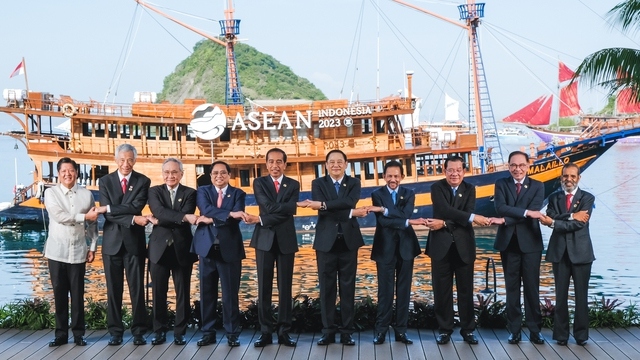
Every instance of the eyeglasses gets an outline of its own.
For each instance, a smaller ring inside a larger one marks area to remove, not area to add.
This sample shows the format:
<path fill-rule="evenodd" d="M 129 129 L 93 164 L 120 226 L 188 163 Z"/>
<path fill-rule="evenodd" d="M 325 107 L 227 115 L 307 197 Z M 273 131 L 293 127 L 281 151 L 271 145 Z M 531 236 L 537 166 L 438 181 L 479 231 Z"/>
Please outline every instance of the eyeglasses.
<path fill-rule="evenodd" d="M 518 168 L 522 170 L 526 170 L 527 169 L 529 165 L 527 164 L 524 163 L 520 164 L 509 164 L 509 168 L 514 170 Z"/>
<path fill-rule="evenodd" d="M 464 169 L 447 169 L 446 172 L 448 174 L 460 174 L 464 173 Z"/>
<path fill-rule="evenodd" d="M 170 176 L 176 176 L 181 172 L 179 171 L 163 171 L 163 176 L 167 177 Z"/>
<path fill-rule="evenodd" d="M 212 171 L 211 174 L 212 177 L 215 177 L 219 175 L 221 176 L 225 176 L 229 174 L 227 171 Z"/>

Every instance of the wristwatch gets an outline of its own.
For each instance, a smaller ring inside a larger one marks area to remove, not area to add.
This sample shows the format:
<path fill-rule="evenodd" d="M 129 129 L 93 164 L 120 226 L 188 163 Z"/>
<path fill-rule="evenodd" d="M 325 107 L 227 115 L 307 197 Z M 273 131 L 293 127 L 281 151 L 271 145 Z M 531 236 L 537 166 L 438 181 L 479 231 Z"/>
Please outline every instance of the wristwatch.
<path fill-rule="evenodd" d="M 327 210 L 327 208 L 325 202 L 322 202 L 321 207 L 318 209 L 323 211 Z"/>

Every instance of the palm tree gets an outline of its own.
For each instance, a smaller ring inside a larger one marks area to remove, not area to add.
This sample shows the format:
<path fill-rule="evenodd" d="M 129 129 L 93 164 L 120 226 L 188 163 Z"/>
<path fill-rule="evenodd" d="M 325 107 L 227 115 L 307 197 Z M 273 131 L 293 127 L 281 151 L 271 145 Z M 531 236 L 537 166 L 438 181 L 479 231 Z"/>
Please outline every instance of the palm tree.
<path fill-rule="evenodd" d="M 628 48 L 609 48 L 600 50 L 586 57 L 575 71 L 574 80 L 581 76 L 581 81 L 589 86 L 601 86 L 609 91 L 610 96 L 622 89 L 629 88 L 637 101 L 640 101 L 640 50 Z M 614 24 L 620 25 L 623 32 L 640 31 L 640 0 L 626 0 L 613 7 L 607 14 L 608 19 Z"/>

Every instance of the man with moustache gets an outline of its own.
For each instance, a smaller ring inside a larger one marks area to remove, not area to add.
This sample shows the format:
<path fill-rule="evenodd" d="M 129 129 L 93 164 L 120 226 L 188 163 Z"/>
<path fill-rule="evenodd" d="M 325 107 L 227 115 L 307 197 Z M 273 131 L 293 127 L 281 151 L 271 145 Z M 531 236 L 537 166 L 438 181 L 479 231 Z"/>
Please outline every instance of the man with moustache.
<path fill-rule="evenodd" d="M 245 201 L 246 193 L 242 190 L 229 185 L 231 169 L 229 165 L 222 161 L 214 161 L 211 167 L 211 177 L 212 185 L 198 187 L 197 203 L 200 215 L 196 223 L 198 226 L 194 236 L 192 251 L 198 254 L 200 261 L 200 300 L 203 337 L 197 342 L 198 347 L 216 343 L 216 328 L 218 293 L 218 282 L 222 289 L 223 326 L 226 332 L 227 342 L 230 347 L 240 346 L 239 337 L 240 331 L 239 296 L 241 277 L 242 260 L 246 257 L 239 224 L 245 217 Z"/>
<path fill-rule="evenodd" d="M 566 345 L 569 337 L 569 328 L 568 291 L 571 279 L 573 279 L 575 294 L 575 308 L 573 328 L 573 335 L 577 344 L 583 346 L 587 343 L 589 322 L 588 295 L 588 288 L 592 264 L 595 259 L 593 248 L 589 232 L 589 220 L 595 201 L 594 196 L 578 187 L 580 176 L 580 168 L 574 163 L 568 163 L 563 166 L 561 181 L 562 190 L 550 195 L 546 215 L 540 220 L 542 224 L 553 228 L 546 255 L 546 260 L 552 262 L 555 283 L 556 303 L 554 317 L 553 338 L 560 345 Z"/>
<path fill-rule="evenodd" d="M 408 320 L 414 258 L 420 254 L 420 248 L 417 237 L 412 225 L 425 225 L 426 219 L 409 219 L 413 214 L 415 202 L 415 191 L 399 186 L 404 177 L 404 171 L 401 163 L 394 160 L 386 163 L 384 167 L 384 178 L 386 185 L 372 192 L 372 205 L 368 210 L 376 213 L 376 224 L 371 257 L 376 263 L 378 282 L 378 305 L 373 344 L 377 345 L 385 343 L 386 334 L 393 317 L 393 310 L 394 288 L 396 293 L 395 340 L 407 344 L 414 343 L 406 335 Z"/>
<path fill-rule="evenodd" d="M 176 297 L 175 319 L 174 330 L 174 344 L 179 345 L 186 345 L 185 335 L 190 314 L 190 287 L 193 264 L 198 258 L 190 252 L 192 240 L 191 225 L 195 223 L 197 217 L 194 213 L 196 205 L 196 190 L 180 184 L 183 174 L 183 163 L 177 158 L 168 158 L 163 162 L 162 169 L 163 185 L 152 186 L 149 190 L 148 204 L 153 215 L 150 219 L 154 226 L 149 238 L 148 250 L 152 283 L 153 303 L 153 329 L 155 336 L 152 340 L 153 345 L 163 344 L 166 340 L 166 333 L 169 328 L 167 310 L 167 296 L 169 278 L 172 274 Z"/>
<path fill-rule="evenodd" d="M 150 220 L 140 214 L 147 203 L 150 184 L 149 178 L 133 170 L 137 156 L 136 148 L 129 144 L 121 144 L 115 149 L 115 160 L 118 170 L 100 178 L 99 182 L 100 206 L 96 210 L 105 216 L 102 247 L 103 259 L 107 290 L 107 323 L 110 336 L 109 345 L 120 345 L 123 339 L 124 327 L 122 320 L 122 308 L 124 273 L 126 274 L 132 309 L 132 318 L 131 329 L 134 345 L 146 345 L 146 312 L 144 300 L 144 273 L 146 253 L 145 227 Z"/>
<path fill-rule="evenodd" d="M 539 297 L 540 265 L 543 244 L 539 221 L 544 215 L 539 211 L 543 207 L 544 195 L 544 188 L 542 183 L 526 176 L 529 168 L 529 157 L 525 152 L 515 151 L 509 154 L 509 169 L 511 176 L 497 180 L 495 186 L 494 205 L 499 218 L 492 218 L 491 223 L 499 225 L 494 246 L 500 252 L 505 280 L 506 294 L 506 306 L 508 326 L 510 333 L 508 340 L 509 344 L 517 344 L 521 339 L 522 313 L 520 297 L 521 293 L 520 288 L 522 283 L 524 294 L 525 322 L 530 332 L 530 340 L 536 344 L 544 344 L 544 338 L 540 333 L 542 322 Z"/>
<path fill-rule="evenodd" d="M 263 347 L 273 343 L 272 334 L 274 326 L 271 314 L 271 305 L 274 269 L 274 264 L 277 268 L 278 298 L 278 322 L 277 327 L 278 343 L 287 346 L 296 346 L 296 342 L 289 336 L 292 320 L 292 287 L 294 260 L 295 254 L 298 250 L 298 246 L 294 220 L 300 188 L 299 182 L 284 175 L 287 164 L 287 155 L 282 149 L 272 148 L 266 154 L 266 165 L 269 175 L 255 179 L 253 185 L 254 195 L 259 208 L 259 216 L 251 215 L 246 215 L 246 223 L 256 224 L 250 244 L 255 249 L 258 278 L 258 314 L 261 334 L 254 344 L 255 347 Z"/>
<path fill-rule="evenodd" d="M 464 160 L 458 156 L 451 156 L 444 161 L 445 179 L 435 182 L 431 187 L 431 196 L 433 207 L 433 219 L 427 219 L 427 226 L 430 230 L 425 253 L 431 257 L 432 280 L 433 284 L 435 312 L 439 327 L 439 334 L 436 340 L 438 344 L 447 344 L 453 331 L 454 321 L 453 294 L 453 283 L 454 275 L 458 296 L 458 307 L 462 339 L 470 344 L 479 344 L 473 332 L 475 328 L 473 288 L 474 263 L 476 256 L 476 245 L 473 224 L 485 226 L 490 224 L 490 219 L 475 213 L 476 193 L 475 187 L 464 180 L 465 170 Z"/>
<path fill-rule="evenodd" d="M 69 294 L 71 301 L 71 327 L 75 344 L 82 347 L 87 344 L 83 337 L 85 333 L 84 306 L 84 280 L 87 262 L 93 262 L 97 245 L 98 234 L 97 223 L 98 214 L 94 209 L 95 203 L 92 193 L 87 189 L 77 185 L 77 163 L 66 156 L 58 161 L 57 168 L 60 183 L 46 190 L 44 199 L 45 207 L 49 215 L 49 229 L 47 239 L 44 246 L 43 254 L 48 260 L 48 265 L 54 296 L 56 326 L 55 331 L 55 338 L 49 344 L 50 348 L 68 343 L 69 315 Z M 87 247 L 87 237 L 92 242 Z"/>
<path fill-rule="evenodd" d="M 355 282 L 358 250 L 364 243 L 356 217 L 366 216 L 367 212 L 365 208 L 355 209 L 360 196 L 361 188 L 360 180 L 344 174 L 348 164 L 346 154 L 339 150 L 333 150 L 326 154 L 325 167 L 329 175 L 312 180 L 312 199 L 297 203 L 301 206 L 318 210 L 318 221 L 313 247 L 316 251 L 320 292 L 321 316 L 323 327 L 323 336 L 318 340 L 317 345 L 327 345 L 335 342 L 335 333 L 340 332 L 340 343 L 351 346 L 356 344 L 352 336 L 354 330 Z M 339 285 L 341 320 L 341 326 L 335 323 L 337 290 L 336 277 Z"/>

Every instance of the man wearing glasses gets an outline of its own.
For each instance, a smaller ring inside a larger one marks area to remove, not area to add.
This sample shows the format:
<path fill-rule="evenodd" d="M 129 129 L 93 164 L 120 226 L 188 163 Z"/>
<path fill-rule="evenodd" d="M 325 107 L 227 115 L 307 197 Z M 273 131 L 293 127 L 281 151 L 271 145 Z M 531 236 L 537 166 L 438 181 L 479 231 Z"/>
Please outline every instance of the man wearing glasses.
<path fill-rule="evenodd" d="M 543 206 L 544 194 L 543 184 L 526 176 L 529 168 L 529 157 L 525 152 L 515 151 L 509 155 L 509 169 L 511 176 L 497 180 L 495 186 L 494 204 L 499 218 L 492 218 L 492 223 L 500 225 L 497 232 L 494 248 L 500 251 L 505 280 L 508 329 L 511 333 L 508 339 L 509 344 L 517 344 L 521 339 L 522 312 L 520 299 L 521 295 L 520 289 L 521 281 L 524 293 L 525 320 L 530 333 L 530 341 L 536 344 L 544 344 L 544 339 L 540 333 L 541 327 L 541 312 L 539 304 L 539 277 L 541 257 L 543 245 L 539 221 L 544 216 L 540 211 Z"/>
<path fill-rule="evenodd" d="M 245 207 L 245 201 L 246 193 L 242 190 L 229 185 L 231 167 L 223 161 L 214 161 L 210 172 L 212 185 L 202 186 L 197 189 L 197 205 L 201 215 L 196 222 L 197 227 L 191 251 L 199 255 L 200 289 L 200 300 L 203 337 L 197 342 L 197 346 L 204 346 L 216 343 L 216 313 L 218 297 L 218 283 L 220 282 L 222 290 L 223 326 L 226 332 L 228 345 L 233 348 L 240 345 L 238 337 L 240 332 L 239 303 L 239 292 L 241 277 L 241 263 L 245 256 L 243 240 L 239 225 L 240 221 L 246 218 Z"/>

